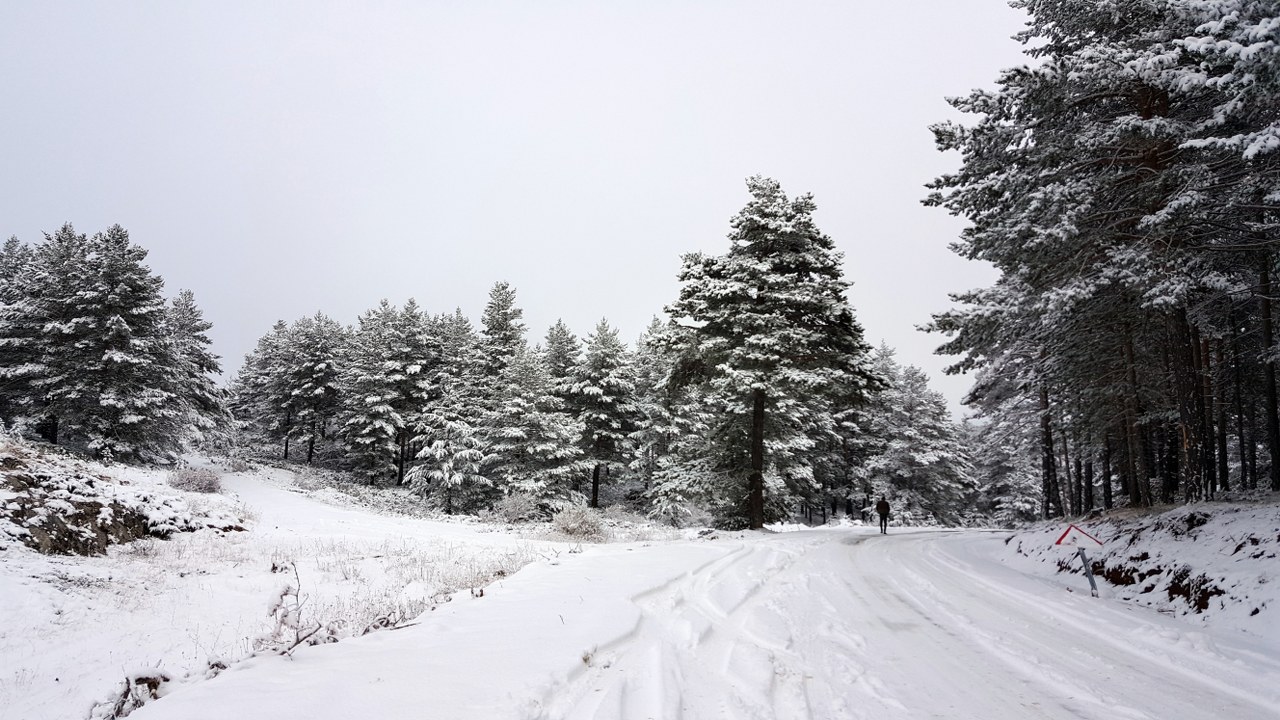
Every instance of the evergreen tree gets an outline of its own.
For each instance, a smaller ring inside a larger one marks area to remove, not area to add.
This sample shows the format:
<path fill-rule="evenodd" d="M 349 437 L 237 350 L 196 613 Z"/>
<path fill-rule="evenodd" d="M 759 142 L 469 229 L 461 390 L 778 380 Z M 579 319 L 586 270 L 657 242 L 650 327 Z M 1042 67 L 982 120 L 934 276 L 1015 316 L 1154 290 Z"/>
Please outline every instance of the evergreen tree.
<path fill-rule="evenodd" d="M 33 248 L 30 254 L 26 272 L 15 275 L 6 292 L 12 301 L 0 308 L 0 347 L 4 348 L 8 362 L 0 370 L 16 423 L 20 430 L 32 427 L 49 442 L 57 443 L 60 439 L 60 418 L 78 418 L 83 404 L 78 397 L 67 395 L 75 376 L 75 349 L 86 333 L 87 322 L 79 316 L 76 294 L 94 281 L 88 264 L 89 240 L 68 223 Z"/>
<path fill-rule="evenodd" d="M 433 380 L 438 370 L 440 345 L 427 318 L 411 299 L 400 311 L 384 299 L 379 307 L 362 315 L 352 339 L 346 367 L 343 371 L 340 391 L 347 399 L 344 405 L 343 433 L 348 445 L 348 455 L 359 474 L 372 483 L 391 481 L 402 485 L 417 450 L 411 442 L 421 413 L 433 399 L 436 391 Z"/>
<path fill-rule="evenodd" d="M 211 341 L 207 334 L 212 327 L 196 304 L 192 291 L 182 290 L 171 302 L 166 312 L 165 325 L 171 358 L 169 362 L 172 375 L 173 391 L 183 408 L 192 439 L 200 440 L 228 419 L 225 394 L 214 382 L 214 378 L 221 373 L 219 358 L 210 351 Z"/>
<path fill-rule="evenodd" d="M 45 378 L 46 397 L 58 408 L 64 429 L 76 435 L 96 457 L 130 459 L 164 459 L 173 456 L 183 432 L 183 417 L 171 388 L 168 347 L 165 342 L 165 305 L 160 292 L 164 282 L 142 264 L 147 252 L 131 242 L 126 231 L 119 224 L 91 238 L 87 260 L 88 282 L 63 302 L 71 317 L 60 331 L 68 342 L 55 357 L 46 358 L 46 367 L 57 367 L 56 372 Z"/>
<path fill-rule="evenodd" d="M 411 490 L 427 499 L 433 505 L 449 514 L 459 511 L 472 511 L 481 508 L 492 495 L 493 482 L 483 474 L 487 450 L 470 418 L 472 414 L 470 404 L 460 387 L 466 387 L 460 382 L 446 378 L 441 385 L 441 397 L 422 414 L 415 429 L 414 443 L 420 447 L 415 457 L 418 462 L 409 472 L 407 477 Z"/>
<path fill-rule="evenodd" d="M 585 357 L 575 373 L 573 385 L 569 394 L 583 427 L 582 445 L 586 458 L 592 463 L 591 507 L 598 507 L 602 471 L 623 469 L 627 460 L 630 433 L 634 431 L 638 413 L 635 401 L 635 385 L 626 349 L 616 331 L 603 318 L 588 338 Z"/>
<path fill-rule="evenodd" d="M 489 377 L 496 377 L 506 366 L 517 352 L 525 346 L 525 326 L 521 320 L 524 311 L 515 305 L 515 290 L 506 282 L 497 282 L 490 291 L 489 300 L 484 309 L 481 326 L 482 346 L 485 361 L 485 371 Z"/>
<path fill-rule="evenodd" d="M 766 471 L 771 461 L 777 477 L 794 483 L 803 480 L 803 455 L 810 440 L 804 437 L 803 418 L 814 411 L 831 412 L 834 402 L 846 407 L 860 403 L 878 383 L 865 362 L 869 349 L 845 295 L 848 286 L 840 270 L 841 255 L 813 223 L 814 202 L 809 194 L 789 201 L 776 181 L 754 176 L 747 183 L 753 199 L 732 221 L 731 248 L 724 256 L 686 255 L 680 277 L 683 284 L 679 298 L 667 313 L 687 331 L 669 335 L 681 360 L 674 382 L 701 382 L 720 398 L 723 422 L 714 430 L 722 465 L 745 492 L 733 499 L 754 529 L 765 522 Z M 767 444 L 775 450 L 768 458 Z"/>
<path fill-rule="evenodd" d="M 498 489 L 505 494 L 517 493 L 533 496 L 548 513 L 581 501 L 573 486 L 584 469 L 582 453 L 577 444 L 583 433 L 582 423 L 563 412 L 563 404 L 553 392 L 554 384 L 543 359 L 528 349 L 519 349 L 511 358 L 499 379 L 500 403 L 485 415 L 482 432 L 489 453 L 486 474 L 494 480 Z"/>
<path fill-rule="evenodd" d="M 319 312 L 314 316 L 297 320 L 290 329 L 289 336 L 291 350 L 287 372 L 288 391 L 295 418 L 292 428 L 295 436 L 307 439 L 306 463 L 313 463 L 317 442 L 327 440 L 341 407 L 340 384 L 342 357 L 349 342 L 346 328 L 331 318 Z"/>
<path fill-rule="evenodd" d="M 560 319 L 549 329 L 545 339 L 545 348 L 544 357 L 558 396 L 570 403 L 570 390 L 582 356 L 582 345 L 580 341 Z"/>
<path fill-rule="evenodd" d="M 293 396 L 288 381 L 287 371 L 291 360 L 291 342 L 288 325 L 282 320 L 276 322 L 269 333 L 259 338 L 254 350 L 247 355 L 231 386 L 229 407 L 235 419 L 252 439 L 271 443 L 282 442 L 283 459 L 288 460 L 296 419 Z"/>
<path fill-rule="evenodd" d="M 876 374 L 887 381 L 887 386 L 873 395 L 862 417 L 861 430 L 869 440 L 856 470 L 865 480 L 872 496 L 885 495 L 891 497 L 899 516 L 920 519 L 930 518 L 951 525 L 957 524 L 974 499 L 976 484 L 972 477 L 972 463 L 965 449 L 958 429 L 951 421 L 944 397 L 928 387 L 926 374 L 915 366 L 899 366 L 891 349 L 882 345 L 873 356 L 872 365 Z"/>
<path fill-rule="evenodd" d="M 33 270 L 33 254 L 30 247 L 22 243 L 15 237 L 10 237 L 0 249 L 0 422 L 12 422 L 27 398 L 23 391 L 22 368 L 29 358 L 21 346 L 22 338 L 17 334 L 21 325 L 18 317 L 10 315 L 14 306 L 22 300 L 25 291 L 30 285 L 25 276 Z"/>
<path fill-rule="evenodd" d="M 1126 0 L 1103 4 L 1078 0 L 1022 0 L 1031 20 L 1021 38 L 1036 64 L 1003 72 L 994 91 L 977 91 L 952 103 L 979 118 L 971 128 L 949 123 L 934 127 L 940 149 L 963 152 L 962 170 L 937 180 L 930 200 L 972 221 L 956 248 L 964 256 L 989 262 L 1002 273 L 993 287 L 956 296 L 961 308 L 938 315 L 933 328 L 953 336 L 942 350 L 962 356 L 953 369 L 987 370 L 972 399 L 995 408 L 1037 407 L 1044 515 L 1057 515 L 1090 505 L 1093 462 L 1116 458 L 1123 492 L 1133 504 L 1206 497 L 1227 486 L 1234 469 L 1241 483 L 1257 482 L 1257 444 L 1268 450 L 1272 485 L 1280 488 L 1280 420 L 1274 364 L 1271 286 L 1276 264 L 1273 242 L 1280 174 L 1280 146 L 1273 107 L 1280 96 L 1274 39 L 1267 32 L 1280 17 L 1274 3 L 1227 0 Z M 1027 403 L 985 402 L 982 395 L 1014 386 Z M 1227 439 L 1233 430 L 1240 448 L 1231 459 Z"/>

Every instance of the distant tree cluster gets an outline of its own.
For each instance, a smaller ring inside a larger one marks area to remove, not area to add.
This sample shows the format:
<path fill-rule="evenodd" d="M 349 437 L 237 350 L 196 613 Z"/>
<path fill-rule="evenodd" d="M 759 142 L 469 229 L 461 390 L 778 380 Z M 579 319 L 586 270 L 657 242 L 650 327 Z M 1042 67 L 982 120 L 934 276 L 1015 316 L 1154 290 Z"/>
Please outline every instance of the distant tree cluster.
<path fill-rule="evenodd" d="M 0 251 L 0 417 L 11 429 L 84 450 L 101 459 L 152 461 L 172 459 L 189 441 L 199 440 L 225 418 L 223 394 L 213 380 L 219 372 L 218 358 L 210 352 L 207 323 L 189 291 L 182 291 L 168 303 L 162 296 L 163 281 L 145 266 L 146 251 L 130 241 L 128 234 L 119 224 L 89 238 L 68 224 L 35 245 L 26 245 L 11 237 Z"/>
<path fill-rule="evenodd" d="M 707 511 L 724 525 L 755 527 L 791 516 L 798 504 L 856 511 L 870 491 L 898 494 L 925 519 L 954 522 L 973 495 L 968 464 L 940 396 L 927 390 L 919 370 L 902 371 L 886 359 L 874 363 L 846 296 L 839 252 L 813 224 L 811 196 L 788 199 L 774 180 L 751 178 L 751 202 L 733 219 L 730 250 L 722 256 L 687 255 L 680 297 L 668 310 L 670 322 L 653 321 L 632 350 L 605 319 L 582 341 L 560 321 L 531 347 L 513 289 L 502 281 L 493 286 L 477 330 L 461 312 L 430 314 L 411 300 L 399 308 L 385 301 L 348 328 L 322 314 L 275 326 L 248 357 L 232 386 L 232 409 L 248 442 L 268 443 L 287 458 L 344 466 L 367 483 L 405 486 L 445 513 L 478 512 L 517 496 L 549 515 L 570 505 L 623 503 L 675 523 Z M 889 406 L 910 397 L 913 405 L 904 417 L 880 418 Z M 891 458 L 863 437 L 869 428 L 899 455 Z"/>
<path fill-rule="evenodd" d="M 1082 513 L 1096 507 L 1211 498 L 1222 490 L 1263 487 L 1280 490 L 1280 419 L 1277 414 L 1274 305 L 1280 210 L 1280 5 L 1252 0 L 1019 0 L 1031 20 L 1021 38 L 1035 64 L 1004 71 L 994 90 L 980 90 L 950 102 L 978 119 L 970 126 L 946 122 L 934 128 L 939 148 L 963 153 L 962 169 L 935 181 L 928 201 L 972 222 L 955 247 L 962 256 L 991 263 L 1001 274 L 994 286 L 954 296 L 961 308 L 936 315 L 932 329 L 952 336 L 942 350 L 962 356 L 953 369 L 979 372 L 968 401 L 986 414 L 980 472 L 1006 497 L 1008 512 L 1026 504 L 1027 452 L 1035 452 L 1042 516 Z"/>

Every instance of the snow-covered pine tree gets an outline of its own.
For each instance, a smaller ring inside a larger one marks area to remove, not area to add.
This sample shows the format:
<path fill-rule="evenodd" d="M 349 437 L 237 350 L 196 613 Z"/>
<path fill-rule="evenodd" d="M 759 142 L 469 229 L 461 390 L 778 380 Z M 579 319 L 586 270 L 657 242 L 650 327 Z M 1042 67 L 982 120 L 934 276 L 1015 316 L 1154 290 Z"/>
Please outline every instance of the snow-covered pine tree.
<path fill-rule="evenodd" d="M 932 520 L 950 525 L 958 524 L 975 499 L 976 483 L 972 476 L 972 461 L 964 446 L 959 430 L 951 420 L 944 396 L 928 387 L 927 376 L 917 367 L 899 365 L 892 350 L 883 344 L 873 355 L 872 365 L 877 375 L 887 380 L 887 386 L 874 394 L 861 416 L 861 430 L 867 441 L 854 471 L 863 479 L 862 485 L 873 498 L 884 494 L 896 508 L 895 515 L 919 522 Z"/>
<path fill-rule="evenodd" d="M 327 315 L 317 312 L 314 316 L 303 318 L 293 323 L 289 332 L 291 356 L 287 370 L 290 404 L 294 411 L 293 433 L 297 438 L 306 440 L 306 463 L 312 464 L 317 443 L 328 439 L 334 429 L 341 404 L 340 385 L 341 369 L 349 341 L 347 329 Z"/>
<path fill-rule="evenodd" d="M 575 373 L 582 358 L 582 343 L 575 334 L 570 331 L 563 321 L 558 319 L 548 331 L 545 338 L 545 350 L 543 356 L 556 389 L 556 394 L 571 405 L 570 391 Z"/>
<path fill-rule="evenodd" d="M 378 307 L 360 316 L 343 372 L 340 392 L 346 398 L 343 409 L 342 432 L 348 447 L 348 456 L 357 472 L 371 483 L 393 482 L 402 485 L 416 451 L 411 442 L 420 414 L 434 398 L 436 373 L 440 347 L 427 318 L 412 299 L 400 311 L 384 299 Z"/>
<path fill-rule="evenodd" d="M 629 440 L 633 450 L 630 468 L 643 483 L 645 492 L 649 491 L 661 458 L 668 454 L 675 434 L 669 396 L 664 392 L 666 378 L 671 369 L 671 359 L 664 353 L 659 338 L 665 325 L 655 316 L 637 341 L 632 363 L 634 380 L 637 416 L 634 430 L 630 433 Z"/>
<path fill-rule="evenodd" d="M 292 357 L 292 346 L 288 324 L 282 320 L 276 322 L 269 333 L 259 338 L 254 350 L 247 355 L 230 388 L 229 407 L 235 420 L 250 442 L 282 443 L 282 457 L 289 460 L 290 444 L 296 417 L 291 390 L 288 381 L 288 370 Z"/>
<path fill-rule="evenodd" d="M 484 506 L 493 496 L 493 481 L 484 475 L 488 447 L 481 433 L 483 410 L 480 403 L 483 386 L 483 357 L 480 350 L 481 341 L 471 322 L 458 308 L 453 313 L 436 316 L 431 322 L 440 345 L 440 359 L 432 379 L 439 392 L 439 398 L 426 406 L 414 428 L 413 446 L 417 448 L 416 461 L 407 476 L 412 490 L 432 505 L 450 514 L 461 511 L 474 511 Z"/>
<path fill-rule="evenodd" d="M 0 249 L 0 423 L 11 423 L 29 397 L 22 387 L 22 367 L 27 363 L 27 356 L 21 345 L 22 339 L 10 333 L 17 332 L 21 324 L 16 317 L 10 317 L 9 313 L 23 297 L 26 286 L 25 275 L 32 270 L 33 250 L 15 237 L 10 237 Z"/>
<path fill-rule="evenodd" d="M 60 414 L 65 428 L 75 434 L 96 457 L 135 460 L 167 459 L 177 453 L 183 435 L 185 417 L 174 391 L 169 364 L 172 359 L 165 338 L 166 305 L 160 293 L 164 283 L 143 264 L 147 251 L 132 243 L 123 227 L 116 225 L 90 239 L 87 259 L 87 282 L 65 303 L 71 317 L 63 326 L 64 340 L 73 340 L 62 348 L 59 359 L 47 358 L 46 366 L 58 365 L 59 373 L 47 377 L 46 396 L 64 408 Z"/>
<path fill-rule="evenodd" d="M 493 286 L 489 294 L 489 299 L 484 309 L 481 324 L 482 348 L 484 359 L 484 369 L 488 377 L 496 377 L 506 366 L 512 357 L 525 346 L 525 326 L 521 319 L 523 315 L 523 310 L 515 305 L 515 290 L 506 281 L 499 281 Z"/>
<path fill-rule="evenodd" d="M 569 393 L 572 405 L 583 427 L 581 443 L 585 458 L 591 463 L 591 482 L 590 507 L 598 507 L 602 472 L 616 472 L 625 468 L 629 459 L 630 435 L 635 429 L 639 414 L 635 397 L 635 383 L 627 349 L 619 339 L 618 332 L 602 319 L 587 340 L 585 356 L 575 372 Z"/>
<path fill-rule="evenodd" d="M 201 441 L 211 432 L 229 420 L 225 392 L 216 386 L 214 379 L 221 371 L 219 358 L 210 351 L 211 341 L 207 334 L 213 325 L 206 321 L 190 290 L 181 290 L 171 301 L 166 311 L 165 330 L 170 356 L 169 363 L 174 394 L 184 411 L 189 440 Z"/>
<path fill-rule="evenodd" d="M 499 403 L 486 413 L 480 430 L 489 453 L 485 474 L 494 480 L 499 491 L 506 494 L 524 494 L 535 498 L 548 514 L 582 500 L 573 486 L 587 467 L 578 444 L 583 435 L 583 423 L 563 411 L 563 403 L 554 393 L 555 386 L 543 358 L 527 348 L 519 348 L 509 359 L 496 384 Z"/>
<path fill-rule="evenodd" d="M 688 331 L 669 335 L 679 362 L 674 383 L 699 382 L 723 399 L 725 414 L 715 433 L 723 465 L 734 477 L 740 495 L 730 499 L 729 507 L 738 507 L 752 529 L 762 527 L 765 520 L 766 474 L 772 461 L 778 476 L 794 478 L 793 468 L 783 468 L 778 452 L 768 458 L 765 447 L 804 443 L 803 428 L 792 424 L 802 401 L 845 407 L 861 403 L 878 382 L 865 361 L 869 351 L 845 294 L 848 284 L 841 275 L 841 255 L 812 222 L 815 205 L 810 194 L 789 201 L 776 181 L 756 176 L 746 181 L 753 200 L 731 221 L 730 250 L 723 256 L 686 255 L 680 277 L 683 284 L 679 299 L 666 310 L 673 321 Z"/>
<path fill-rule="evenodd" d="M 7 291 L 12 301 L 0 307 L 0 344 L 7 356 L 7 363 L 0 367 L 0 376 L 11 404 L 12 420 L 21 433 L 32 429 L 50 442 L 60 442 L 63 421 L 80 417 L 83 404 L 78 397 L 69 396 L 67 390 L 74 377 L 76 359 L 72 352 L 85 333 L 86 324 L 78 313 L 76 294 L 93 280 L 88 266 L 89 240 L 68 222 L 52 235 L 48 234 L 31 251 L 24 272 L 14 276 Z"/>
<path fill-rule="evenodd" d="M 447 376 L 440 380 L 440 397 L 422 413 L 415 428 L 414 445 L 420 448 L 415 457 L 416 463 L 406 475 L 411 491 L 425 498 L 427 502 L 449 514 L 461 511 L 476 511 L 492 498 L 493 481 L 483 474 L 488 448 L 479 436 L 473 420 L 474 410 L 465 382 Z"/>
<path fill-rule="evenodd" d="M 441 314 L 432 319 L 433 332 L 440 345 L 440 358 L 432 381 L 441 387 L 448 387 L 465 419 L 475 427 L 483 411 L 481 405 L 485 379 L 481 339 L 469 319 L 458 308 L 451 314 Z"/>
<path fill-rule="evenodd" d="M 956 369 L 992 366 L 1020 374 L 1019 390 L 1039 408 L 1045 514 L 1060 514 L 1088 484 L 1069 460 L 1084 457 L 1083 472 L 1114 448 L 1124 491 L 1135 504 L 1211 495 L 1227 481 L 1231 466 L 1226 444 L 1230 416 L 1218 398 L 1234 394 L 1239 476 L 1244 481 L 1259 437 L 1271 456 L 1272 482 L 1280 487 L 1280 433 L 1274 365 L 1271 287 L 1276 255 L 1266 238 L 1275 226 L 1274 188 L 1280 187 L 1280 143 L 1272 143 L 1276 93 L 1274 39 L 1264 31 L 1278 18 L 1274 3 L 1124 0 L 1102 4 L 1085 0 L 1021 0 L 1031 19 L 1022 38 L 1036 64 L 1003 72 L 996 88 L 953 100 L 956 107 L 979 118 L 971 128 L 948 123 L 935 127 L 940 149 L 963 152 L 962 171 L 939 179 L 929 200 L 973 221 L 956 247 L 964 256 L 989 262 L 1002 273 L 994 287 L 957 296 L 962 308 L 939 315 L 935 327 L 955 336 L 944 348 L 964 356 Z"/>
<path fill-rule="evenodd" d="M 1037 519 L 1042 501 L 1041 495 L 1038 439 L 1034 430 L 1035 424 L 1018 419 L 1010 421 L 1010 415 L 1002 415 L 995 421 L 981 421 L 967 424 L 965 432 L 974 462 L 974 475 L 979 485 L 978 500 L 975 508 L 979 515 L 1002 527 L 1009 527 Z"/>

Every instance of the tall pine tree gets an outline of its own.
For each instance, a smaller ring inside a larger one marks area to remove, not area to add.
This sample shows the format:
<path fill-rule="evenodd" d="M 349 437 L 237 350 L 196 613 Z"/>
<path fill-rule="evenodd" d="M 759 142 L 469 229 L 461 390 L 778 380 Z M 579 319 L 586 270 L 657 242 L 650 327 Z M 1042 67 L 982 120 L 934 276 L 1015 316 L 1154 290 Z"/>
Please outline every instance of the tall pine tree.
<path fill-rule="evenodd" d="M 743 491 L 740 508 L 750 528 L 761 528 L 765 521 L 766 472 L 772 460 L 782 480 L 793 477 L 779 461 L 804 445 L 801 403 L 849 406 L 861 403 L 878 382 L 866 363 L 869 350 L 846 296 L 848 284 L 841 275 L 841 254 L 813 222 L 814 202 L 809 194 L 790 201 L 776 181 L 756 176 L 746 182 L 753 199 L 731 222 L 730 250 L 718 258 L 695 254 L 685 256 L 680 278 L 683 285 L 678 300 L 667 309 L 672 320 L 687 330 L 672 335 L 681 363 L 674 382 L 700 382 L 722 398 L 724 418 L 717 430 L 719 450 Z M 767 446 L 787 450 L 768 457 Z"/>

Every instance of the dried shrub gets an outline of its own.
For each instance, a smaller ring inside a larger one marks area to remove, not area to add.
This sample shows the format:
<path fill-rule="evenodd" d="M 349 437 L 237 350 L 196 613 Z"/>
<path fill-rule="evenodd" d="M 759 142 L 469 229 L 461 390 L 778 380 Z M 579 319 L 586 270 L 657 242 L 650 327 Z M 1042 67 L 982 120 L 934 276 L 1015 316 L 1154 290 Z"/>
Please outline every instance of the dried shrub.
<path fill-rule="evenodd" d="M 534 522 L 545 519 L 545 515 L 534 497 L 523 493 L 514 493 L 504 497 L 495 504 L 493 512 L 497 518 L 508 523 Z"/>
<path fill-rule="evenodd" d="M 170 474 L 168 480 L 169 485 L 177 489 L 190 492 L 209 493 L 220 493 L 222 489 L 220 477 L 216 472 L 206 468 L 196 468 L 188 467 L 173 470 Z"/>
<path fill-rule="evenodd" d="M 564 534 L 579 539 L 598 542 L 603 542 L 606 538 L 605 527 L 601 513 L 586 506 L 572 506 L 562 510 L 553 517 L 552 522 L 555 529 Z"/>

